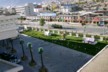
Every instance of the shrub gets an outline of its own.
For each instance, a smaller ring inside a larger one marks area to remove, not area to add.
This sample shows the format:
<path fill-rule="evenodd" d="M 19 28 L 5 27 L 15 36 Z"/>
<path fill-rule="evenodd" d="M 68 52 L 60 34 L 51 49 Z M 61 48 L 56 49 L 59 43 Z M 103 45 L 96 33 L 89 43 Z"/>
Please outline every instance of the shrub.
<path fill-rule="evenodd" d="M 27 27 L 27 30 L 30 31 L 33 29 L 31 27 Z"/>
<path fill-rule="evenodd" d="M 72 35 L 75 36 L 76 36 L 76 33 L 72 32 Z"/>
<path fill-rule="evenodd" d="M 40 26 L 44 26 L 45 22 L 45 19 L 41 18 L 40 21 Z"/>
<path fill-rule="evenodd" d="M 54 28 L 57 28 L 62 29 L 62 25 L 52 24 L 53 29 Z"/>
<path fill-rule="evenodd" d="M 79 37 L 83 37 L 83 34 L 81 33 L 79 33 Z"/>
<path fill-rule="evenodd" d="M 88 34 L 85 36 L 90 37 L 92 36 Z"/>
<path fill-rule="evenodd" d="M 96 35 L 93 37 L 97 40 L 100 39 L 100 36 Z"/>

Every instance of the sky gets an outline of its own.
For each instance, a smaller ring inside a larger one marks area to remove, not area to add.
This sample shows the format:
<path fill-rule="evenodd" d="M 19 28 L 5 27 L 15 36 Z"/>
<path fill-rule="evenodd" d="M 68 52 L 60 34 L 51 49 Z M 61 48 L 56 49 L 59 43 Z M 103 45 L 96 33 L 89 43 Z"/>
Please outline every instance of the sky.
<path fill-rule="evenodd" d="M 0 0 L 0 7 L 15 6 L 18 5 L 16 6 L 23 5 L 26 3 L 32 3 L 37 2 L 35 3 L 40 3 L 44 0 Z"/>
<path fill-rule="evenodd" d="M 4 7 L 11 6 L 11 7 L 24 5 L 24 4 L 29 3 L 40 3 L 44 2 L 47 3 L 53 1 L 64 1 L 62 0 L 0 0 L 0 7 Z M 70 0 L 63 0 L 66 1 L 72 1 Z"/>

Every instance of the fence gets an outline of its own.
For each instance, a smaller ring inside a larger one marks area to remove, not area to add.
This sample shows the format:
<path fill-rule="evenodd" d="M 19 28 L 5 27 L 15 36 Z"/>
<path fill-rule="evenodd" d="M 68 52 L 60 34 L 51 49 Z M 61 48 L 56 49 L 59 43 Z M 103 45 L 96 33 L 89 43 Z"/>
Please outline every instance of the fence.
<path fill-rule="evenodd" d="M 71 36 L 80 37 L 84 38 L 87 37 L 95 38 L 97 40 L 101 41 L 106 40 L 107 42 L 108 38 L 108 37 L 99 35 L 87 34 L 82 33 L 73 31 L 69 31 L 57 29 L 48 29 L 36 27 L 29 28 L 31 27 L 27 27 L 25 28 L 26 30 L 30 29 L 42 32 L 48 31 L 52 33 L 52 34 L 56 34 L 61 35 L 61 33 L 66 32 L 66 35 Z"/>

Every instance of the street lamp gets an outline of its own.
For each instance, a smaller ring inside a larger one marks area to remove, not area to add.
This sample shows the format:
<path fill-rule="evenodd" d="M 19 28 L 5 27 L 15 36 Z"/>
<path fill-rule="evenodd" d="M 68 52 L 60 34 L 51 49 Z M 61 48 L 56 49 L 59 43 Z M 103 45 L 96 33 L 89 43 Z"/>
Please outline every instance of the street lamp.
<path fill-rule="evenodd" d="M 23 56 L 21 58 L 22 60 L 26 60 L 27 58 L 26 54 L 25 56 L 24 45 L 23 47 L 24 42 L 21 38 L 20 40 L 20 44 L 22 49 Z"/>
<path fill-rule="evenodd" d="M 5 47 L 5 40 L 2 40 L 2 46 Z"/>
<path fill-rule="evenodd" d="M 86 32 L 86 24 L 84 27 L 84 35 Z"/>
<path fill-rule="evenodd" d="M 41 64 L 41 69 L 40 67 L 39 72 L 48 72 L 45 66 L 44 66 L 42 52 L 43 54 L 43 48 L 41 47 L 39 48 L 38 49 L 38 53 L 40 54 Z"/>
<path fill-rule="evenodd" d="M 6 49 L 10 49 L 11 47 L 9 45 L 9 41 L 8 40 L 10 39 L 7 39 L 6 42 Z"/>
<path fill-rule="evenodd" d="M 29 49 L 31 57 L 31 61 L 29 63 L 30 66 L 35 66 L 36 64 L 35 60 L 34 60 L 32 52 L 33 52 L 32 49 L 32 45 L 29 41 L 27 44 L 27 46 Z"/>
<path fill-rule="evenodd" d="M 15 53 L 16 51 L 13 46 L 13 40 L 11 39 L 9 40 L 11 44 L 11 53 Z"/>

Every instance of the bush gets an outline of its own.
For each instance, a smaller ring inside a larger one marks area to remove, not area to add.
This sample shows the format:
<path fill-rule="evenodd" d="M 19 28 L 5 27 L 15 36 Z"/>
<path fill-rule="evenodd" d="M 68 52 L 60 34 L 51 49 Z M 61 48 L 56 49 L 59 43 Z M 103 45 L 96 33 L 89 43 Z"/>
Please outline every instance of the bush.
<path fill-rule="evenodd" d="M 92 36 L 88 34 L 85 36 L 90 37 Z"/>
<path fill-rule="evenodd" d="M 33 29 L 31 27 L 27 27 L 27 30 L 30 31 Z"/>
<path fill-rule="evenodd" d="M 100 39 L 100 36 L 96 35 L 93 37 L 97 40 Z"/>
<path fill-rule="evenodd" d="M 72 36 L 76 36 L 76 33 L 72 32 Z"/>
<path fill-rule="evenodd" d="M 40 21 L 40 26 L 44 26 L 45 22 L 45 19 L 41 18 Z"/>
<path fill-rule="evenodd" d="M 79 33 L 79 37 L 83 37 L 83 34 L 81 33 Z"/>
<path fill-rule="evenodd" d="M 53 34 L 50 36 L 44 36 L 43 32 L 38 32 L 37 30 L 37 32 L 33 30 L 31 31 L 25 31 L 24 34 L 26 34 L 32 37 L 44 40 L 45 41 L 51 42 L 56 44 L 64 46 L 69 48 L 72 49 L 82 52 L 92 55 L 94 55 L 98 53 L 106 44 L 107 46 L 107 43 L 103 42 L 99 42 L 95 45 L 88 44 L 82 43 L 82 38 L 81 37 L 77 38 L 72 36 L 66 36 L 66 40 L 59 40 L 63 37 L 61 35 Z M 96 36 L 97 38 L 100 36 Z"/>
<path fill-rule="evenodd" d="M 62 25 L 52 24 L 52 26 L 50 27 L 62 29 Z"/>

